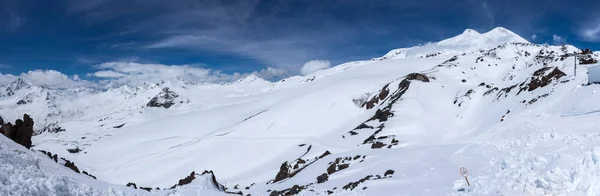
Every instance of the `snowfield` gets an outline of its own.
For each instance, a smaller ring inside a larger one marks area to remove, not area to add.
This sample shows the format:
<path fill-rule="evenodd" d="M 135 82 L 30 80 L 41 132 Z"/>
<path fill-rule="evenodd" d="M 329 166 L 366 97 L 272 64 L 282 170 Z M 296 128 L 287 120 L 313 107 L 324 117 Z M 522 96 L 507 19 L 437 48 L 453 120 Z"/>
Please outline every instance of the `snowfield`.
<path fill-rule="evenodd" d="M 553 46 L 533 44 L 504 28 L 496 28 L 483 34 L 469 29 L 460 35 L 435 43 L 393 50 L 384 56 L 367 61 L 350 62 L 304 76 L 296 76 L 276 82 L 269 82 L 252 75 L 234 82 L 219 84 L 195 83 L 176 78 L 159 83 L 104 89 L 58 89 L 36 86 L 22 80 L 12 81 L 0 89 L 0 113 L 5 120 L 12 122 L 24 113 L 31 114 L 39 134 L 33 137 L 34 150 L 49 151 L 76 163 L 79 168 L 96 176 L 97 180 L 76 173 L 56 163 L 43 154 L 26 149 L 5 138 L 0 139 L 0 195 L 215 195 L 240 192 L 244 195 L 583 195 L 600 195 L 600 88 L 599 84 L 588 84 L 588 65 L 580 65 L 574 78 L 572 53 L 580 50 L 572 46 Z M 222 188 L 215 184 L 208 175 L 198 175 L 191 184 L 169 188 L 193 171 L 200 172 L 211 169 Z M 154 187 L 151 192 L 124 186 L 131 181 L 141 187 Z M 459 172 L 460 167 L 468 168 L 469 187 Z M 80 148 L 81 152 L 71 153 L 66 149 Z"/>

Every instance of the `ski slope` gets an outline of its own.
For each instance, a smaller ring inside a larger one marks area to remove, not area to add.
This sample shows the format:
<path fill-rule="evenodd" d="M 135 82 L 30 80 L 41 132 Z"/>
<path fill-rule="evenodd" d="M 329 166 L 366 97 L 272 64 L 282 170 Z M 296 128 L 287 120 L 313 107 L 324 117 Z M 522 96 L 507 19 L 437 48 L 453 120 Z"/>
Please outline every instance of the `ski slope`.
<path fill-rule="evenodd" d="M 156 84 L 149 83 L 139 86 L 126 86 L 104 90 L 91 89 L 65 90 L 38 87 L 23 81 L 11 83 L 14 95 L 2 92 L 0 113 L 8 118 L 24 112 L 33 114 L 37 130 L 53 122 L 66 130 L 61 132 L 42 132 L 33 138 L 34 149 L 47 150 L 73 161 L 81 168 L 96 176 L 100 185 L 91 187 L 103 191 L 108 183 L 120 187 L 132 181 L 140 186 L 167 188 L 192 171 L 212 170 L 219 181 L 230 191 L 254 195 L 570 195 L 599 195 L 600 134 L 596 120 L 600 117 L 600 85 L 588 85 L 587 66 L 582 64 L 577 70 L 577 77 L 573 77 L 573 57 L 565 55 L 579 50 L 572 46 L 552 46 L 533 44 L 501 26 L 483 34 L 468 29 L 460 35 L 436 43 L 394 50 L 380 58 L 343 64 L 305 76 L 297 76 L 271 83 L 254 76 L 223 84 L 200 84 L 176 78 Z M 147 103 L 165 88 L 177 93 L 173 107 L 148 107 Z M 200 185 L 169 191 L 153 191 L 148 194 L 200 195 L 196 190 L 204 190 L 202 181 Z M 459 172 L 461 166 L 469 169 L 469 187 Z M 410 73 L 420 73 L 427 77 L 428 81 L 406 78 Z M 149 193 L 126 190 L 123 195 Z M 65 149 L 82 148 L 80 153 L 70 153 Z M 27 104 L 15 104 L 22 99 L 29 100 Z"/>

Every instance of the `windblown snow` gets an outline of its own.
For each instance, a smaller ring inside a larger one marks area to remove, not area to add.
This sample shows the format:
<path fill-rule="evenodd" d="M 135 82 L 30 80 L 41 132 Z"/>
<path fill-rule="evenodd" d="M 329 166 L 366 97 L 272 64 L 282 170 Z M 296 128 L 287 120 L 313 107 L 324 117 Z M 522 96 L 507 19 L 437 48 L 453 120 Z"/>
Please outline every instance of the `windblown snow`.
<path fill-rule="evenodd" d="M 175 78 L 161 82 L 101 90 L 84 88 L 58 89 L 37 86 L 19 78 L 0 88 L 0 113 L 5 121 L 12 122 L 26 112 L 35 120 L 36 133 L 30 151 L 5 138 L 0 139 L 0 195 L 214 195 L 218 194 L 269 195 L 600 195 L 600 85 L 588 83 L 587 65 L 579 65 L 575 77 L 572 53 L 581 51 L 573 46 L 553 46 L 533 44 L 507 29 L 499 27 L 485 33 L 468 30 L 457 36 L 435 43 L 393 50 L 384 56 L 366 61 L 350 62 L 303 76 L 295 76 L 271 83 L 253 75 L 230 83 L 196 83 Z M 79 168 L 93 174 L 97 180 L 76 173 L 60 165 L 37 150 L 49 151 L 76 163 Z M 213 171 L 215 179 L 198 173 L 192 183 L 169 188 L 193 171 L 201 173 L 206 170 Z M 469 186 L 458 171 L 462 167 L 468 168 Z M 124 186 L 131 182 L 140 187 L 153 187 L 151 192 Z M 67 151 L 79 148 L 79 152 Z"/>

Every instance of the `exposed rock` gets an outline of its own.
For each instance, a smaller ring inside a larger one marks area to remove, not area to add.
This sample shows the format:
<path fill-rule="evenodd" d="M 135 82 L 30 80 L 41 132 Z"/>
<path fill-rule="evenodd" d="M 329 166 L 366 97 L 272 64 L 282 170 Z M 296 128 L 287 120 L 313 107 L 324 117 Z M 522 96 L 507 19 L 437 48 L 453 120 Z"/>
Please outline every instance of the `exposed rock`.
<path fill-rule="evenodd" d="M 52 122 L 54 123 L 49 123 L 48 125 L 44 126 L 44 127 L 41 132 L 37 131 L 38 132 L 34 132 L 34 135 L 37 135 L 42 133 L 43 132 L 56 133 L 66 131 L 65 129 L 59 126 L 57 122 Z"/>
<path fill-rule="evenodd" d="M 31 137 L 33 136 L 33 130 L 34 122 L 32 118 L 30 118 L 30 116 L 26 114 L 24 114 L 23 119 L 23 125 L 18 127 L 21 129 L 17 129 L 17 131 L 15 141 L 20 144 L 26 147 L 26 148 L 30 148 L 32 145 Z M 19 122 L 18 119 L 17 122 Z"/>
<path fill-rule="evenodd" d="M 343 185 L 343 189 L 348 190 L 348 189 L 352 190 L 358 186 L 359 184 L 371 179 L 373 176 L 371 175 L 369 175 L 355 182 L 351 182 L 348 184 L 344 186 Z"/>
<path fill-rule="evenodd" d="M 554 68 L 550 73 L 546 74 L 545 73 L 552 67 L 544 67 L 534 72 L 534 73 L 528 86 L 528 91 L 532 91 L 538 88 L 547 86 L 549 84 L 554 80 L 557 80 L 562 77 L 566 76 L 566 74 L 555 67 Z"/>
<path fill-rule="evenodd" d="M 167 87 L 164 87 L 161 92 L 150 100 L 146 105 L 146 106 L 151 107 L 160 107 L 169 108 L 175 104 L 175 103 L 174 99 L 180 96 L 176 93 L 172 91 Z"/>
<path fill-rule="evenodd" d="M 54 155 L 50 152 L 49 152 L 42 150 L 37 150 L 45 154 L 50 158 L 54 160 L 56 162 L 58 162 L 58 157 L 55 153 Z"/>
<path fill-rule="evenodd" d="M 268 195 L 271 196 L 288 196 L 295 195 L 299 194 L 302 190 L 306 189 L 307 186 L 303 186 L 295 185 L 290 188 L 284 190 L 278 191 L 273 191 Z"/>
<path fill-rule="evenodd" d="M 77 173 L 81 173 L 77 166 L 73 163 L 75 162 L 72 162 L 66 159 L 62 158 L 61 159 L 65 161 L 65 162 L 64 166 L 69 168 Z"/>
<path fill-rule="evenodd" d="M 325 151 L 322 155 L 319 156 L 314 158 L 313 160 L 307 161 L 300 158 L 296 159 L 295 162 L 294 166 L 292 167 L 293 162 L 291 163 L 287 162 L 287 161 L 281 164 L 279 172 L 276 175 L 275 179 L 268 183 L 275 183 L 281 181 L 285 179 L 288 179 L 293 177 L 300 172 L 305 168 L 326 156 L 330 155 L 331 154 L 329 151 Z"/>
<path fill-rule="evenodd" d="M 371 147 L 372 149 L 376 149 L 381 148 L 385 146 L 385 144 L 381 142 L 376 142 L 372 144 Z"/>
<path fill-rule="evenodd" d="M 153 188 L 147 187 L 141 187 L 139 188 L 147 191 L 150 192 L 152 189 Z"/>
<path fill-rule="evenodd" d="M 177 186 L 182 186 L 190 183 L 196 178 L 195 175 L 196 174 L 195 171 L 192 171 L 190 175 L 185 177 L 185 178 L 179 180 L 177 184 L 171 187 L 171 189 L 175 188 Z"/>
<path fill-rule="evenodd" d="M 321 174 L 321 175 L 317 177 L 317 183 L 323 183 L 327 181 L 328 179 L 328 174 L 326 173 L 325 173 Z"/>
<path fill-rule="evenodd" d="M 122 125 L 113 126 L 113 128 L 121 128 L 126 124 L 120 124 Z"/>
<path fill-rule="evenodd" d="M 384 175 L 385 176 L 392 175 L 396 172 L 393 170 L 387 170 Z"/>
<path fill-rule="evenodd" d="M 10 123 L 6 123 L 8 124 L 4 124 L 0 127 L 0 131 L 3 135 L 12 140 L 15 136 L 14 135 L 15 133 L 13 131 L 13 125 Z"/>
<path fill-rule="evenodd" d="M 73 149 L 68 149 L 66 150 L 70 153 L 77 153 L 81 152 L 81 149 L 78 147 L 77 147 Z"/>
<path fill-rule="evenodd" d="M 133 188 L 137 189 L 137 185 L 134 183 L 130 182 L 125 186 L 129 187 L 133 186 Z"/>
<path fill-rule="evenodd" d="M 82 171 L 82 173 L 91 177 L 95 179 L 98 179 L 96 177 L 92 175 L 85 171 Z"/>
<path fill-rule="evenodd" d="M 419 73 L 411 73 L 406 76 L 406 80 L 418 80 L 424 82 L 430 82 L 429 78 L 423 74 Z"/>
<path fill-rule="evenodd" d="M 32 145 L 31 138 L 33 134 L 33 129 L 34 121 L 26 114 L 23 115 L 23 120 L 17 119 L 14 126 L 9 123 L 5 124 L 0 127 L 0 131 L 3 135 L 17 143 L 22 145 L 29 149 Z"/>
<path fill-rule="evenodd" d="M 4 125 L 4 121 L 2 117 L 0 115 L 0 126 L 3 125 Z"/>
<path fill-rule="evenodd" d="M 291 166 L 286 160 L 280 167 L 280 169 L 278 173 L 277 173 L 275 178 L 273 182 L 278 182 L 284 179 L 290 178 L 292 174 Z"/>

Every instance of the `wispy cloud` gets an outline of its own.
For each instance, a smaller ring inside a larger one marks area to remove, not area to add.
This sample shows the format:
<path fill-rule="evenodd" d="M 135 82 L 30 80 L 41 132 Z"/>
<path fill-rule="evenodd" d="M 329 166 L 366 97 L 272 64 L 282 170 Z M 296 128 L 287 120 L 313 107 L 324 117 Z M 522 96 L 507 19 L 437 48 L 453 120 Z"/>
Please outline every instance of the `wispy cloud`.
<path fill-rule="evenodd" d="M 75 14 L 80 14 L 93 23 L 97 23 L 115 18 L 126 16 L 128 23 L 123 26 L 123 31 L 129 34 L 140 34 L 150 38 L 141 42 L 134 41 L 112 44 L 110 48 L 119 48 L 143 50 L 166 49 L 206 50 L 232 54 L 248 57 L 256 60 L 266 65 L 298 71 L 304 62 L 316 56 L 325 56 L 332 52 L 329 48 L 323 45 L 335 42 L 342 42 L 341 38 L 351 36 L 355 31 L 343 25 L 326 21 L 331 19 L 326 16 L 321 24 L 313 24 L 316 18 L 324 14 L 317 10 L 303 17 L 288 16 L 289 12 L 293 10 L 286 1 L 265 2 L 257 0 L 239 1 L 235 3 L 226 3 L 221 1 L 195 0 L 187 0 L 175 2 L 152 0 L 143 1 L 135 0 L 129 1 L 95 0 L 89 3 L 73 2 L 70 10 Z M 266 9 L 265 5 L 269 7 L 266 11 L 256 9 Z M 135 18 L 143 15 L 148 18 Z"/>
<path fill-rule="evenodd" d="M 566 39 L 564 37 L 554 34 L 552 35 L 553 39 L 553 43 L 556 45 L 564 44 L 566 43 Z"/>
<path fill-rule="evenodd" d="M 190 65 L 175 65 L 153 64 L 147 64 L 131 62 L 107 62 L 95 66 L 99 71 L 87 74 L 90 77 L 96 77 L 104 80 L 104 82 L 108 83 L 112 86 L 118 86 L 126 84 L 133 85 L 139 85 L 148 82 L 157 82 L 168 79 L 178 77 L 188 81 L 199 82 L 216 82 L 231 81 L 237 79 L 242 76 L 242 74 L 236 73 L 226 74 L 216 70 L 207 69 Z"/>
<path fill-rule="evenodd" d="M 579 30 L 579 34 L 584 40 L 589 41 L 596 42 L 600 42 L 600 19 L 595 19 L 584 23 L 580 29 Z"/>
<path fill-rule="evenodd" d="M 23 13 L 22 14 L 20 9 L 21 5 L 21 2 L 12 0 L 6 0 L 0 2 L 0 23 L 8 32 L 12 32 L 15 31 L 20 28 L 26 24 L 27 20 Z"/>
<path fill-rule="evenodd" d="M 7 69 L 12 67 L 12 66 L 5 64 L 1 64 L 0 62 L 0 69 Z"/>

